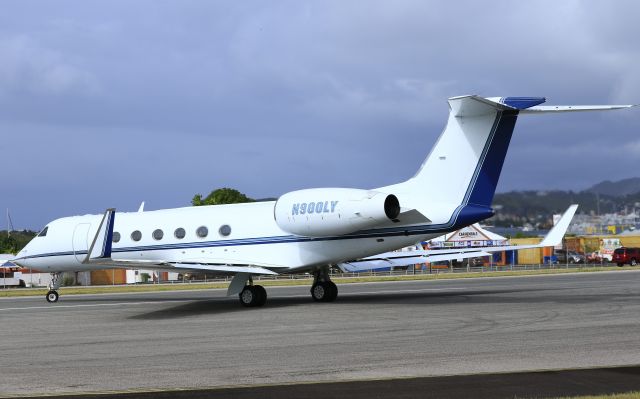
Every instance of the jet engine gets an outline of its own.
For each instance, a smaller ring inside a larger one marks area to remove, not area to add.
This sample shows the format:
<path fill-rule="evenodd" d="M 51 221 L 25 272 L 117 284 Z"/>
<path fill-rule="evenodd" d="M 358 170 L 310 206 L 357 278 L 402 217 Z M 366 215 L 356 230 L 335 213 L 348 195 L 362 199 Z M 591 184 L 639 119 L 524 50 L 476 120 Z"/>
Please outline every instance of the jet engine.
<path fill-rule="evenodd" d="M 356 231 L 373 227 L 397 218 L 400 212 L 399 201 L 395 195 L 375 191 L 343 188 L 317 188 L 290 192 L 283 195 L 277 200 L 274 210 L 275 221 L 282 230 L 299 236 L 318 237 L 348 234 Z"/>

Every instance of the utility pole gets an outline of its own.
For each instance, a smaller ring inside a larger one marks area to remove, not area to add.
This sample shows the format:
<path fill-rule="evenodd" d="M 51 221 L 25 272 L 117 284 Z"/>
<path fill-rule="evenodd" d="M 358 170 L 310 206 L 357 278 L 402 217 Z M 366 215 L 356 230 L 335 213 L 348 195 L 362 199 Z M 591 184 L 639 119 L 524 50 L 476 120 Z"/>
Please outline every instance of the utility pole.
<path fill-rule="evenodd" d="M 10 233 L 13 229 L 14 228 L 12 222 L 10 215 L 9 209 L 8 207 L 6 211 L 7 223 L 7 231 L 8 237 L 10 237 Z"/>

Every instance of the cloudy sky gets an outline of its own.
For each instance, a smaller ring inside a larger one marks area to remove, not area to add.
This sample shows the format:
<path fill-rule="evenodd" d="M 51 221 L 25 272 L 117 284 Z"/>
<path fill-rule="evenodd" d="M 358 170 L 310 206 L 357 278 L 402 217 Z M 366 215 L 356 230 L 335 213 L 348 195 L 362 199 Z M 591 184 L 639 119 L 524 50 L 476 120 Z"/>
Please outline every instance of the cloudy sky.
<path fill-rule="evenodd" d="M 285 192 L 303 188 L 327 186 L 370 188 L 394 183 L 412 176 L 443 128 L 447 115 L 446 97 L 465 94 L 492 96 L 546 96 L 549 104 L 640 103 L 640 1 L 541 1 L 535 2 L 421 1 L 3 1 L 0 16 L 0 133 L 3 162 L 0 207 L 10 209 L 15 227 L 38 229 L 52 219 L 63 216 L 101 212 L 108 207 L 134 211 L 145 200 L 148 210 L 189 205 L 192 195 L 225 186 L 236 188 L 252 197 L 276 197 Z M 640 109 L 607 113 L 520 117 L 499 185 L 499 190 L 560 188 L 579 190 L 603 180 L 640 176 Z"/>

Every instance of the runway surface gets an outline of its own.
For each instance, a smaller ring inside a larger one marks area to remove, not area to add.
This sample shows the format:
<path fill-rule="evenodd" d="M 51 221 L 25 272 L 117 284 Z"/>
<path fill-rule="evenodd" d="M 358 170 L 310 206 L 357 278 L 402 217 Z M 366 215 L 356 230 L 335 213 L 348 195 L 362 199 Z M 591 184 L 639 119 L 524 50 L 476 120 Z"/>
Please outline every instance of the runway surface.
<path fill-rule="evenodd" d="M 341 285 L 338 301 L 328 304 L 311 302 L 307 287 L 268 288 L 269 301 L 263 309 L 243 309 L 235 298 L 224 298 L 224 290 L 157 293 L 62 296 L 58 304 L 47 304 L 43 298 L 1 298 L 0 308 L 0 396 L 168 388 L 198 388 L 307 382 L 326 382 L 576 368 L 589 368 L 640 364 L 640 271 L 620 271 L 566 275 L 356 284 Z"/>

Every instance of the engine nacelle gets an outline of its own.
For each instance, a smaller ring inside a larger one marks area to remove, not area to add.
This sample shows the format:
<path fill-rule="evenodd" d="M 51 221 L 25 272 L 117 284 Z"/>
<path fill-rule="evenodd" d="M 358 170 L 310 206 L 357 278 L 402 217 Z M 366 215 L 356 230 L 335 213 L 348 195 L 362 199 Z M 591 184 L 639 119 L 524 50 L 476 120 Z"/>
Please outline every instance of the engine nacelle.
<path fill-rule="evenodd" d="M 399 202 L 396 195 L 367 190 L 340 188 L 317 188 L 290 192 L 281 196 L 275 204 L 274 215 L 277 225 L 283 230 L 296 235 L 312 237 L 318 237 L 347 234 L 360 230 L 370 228 L 397 218 L 400 212 Z"/>

